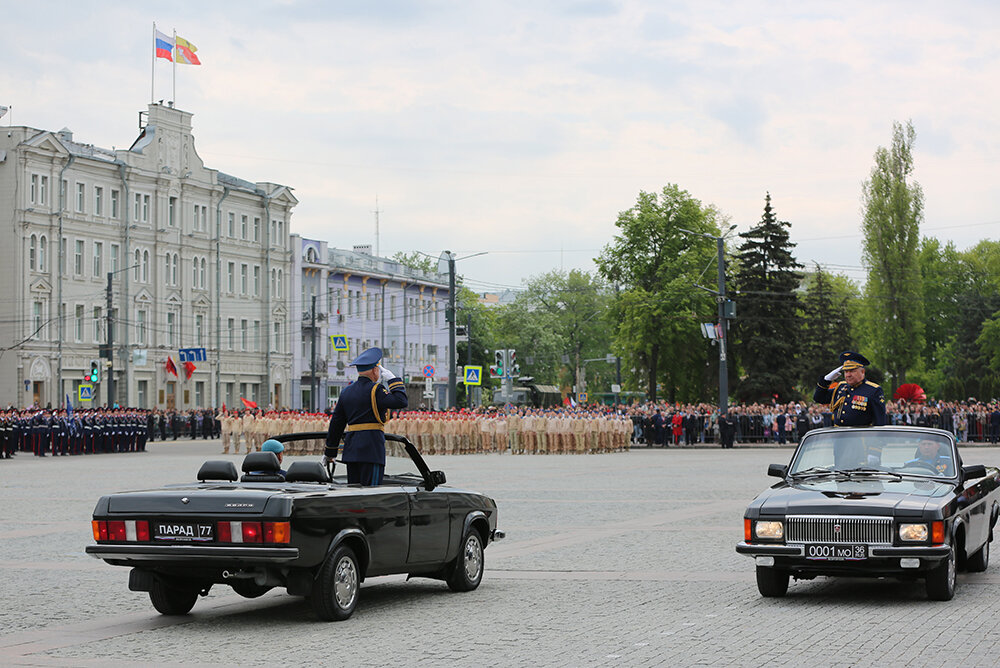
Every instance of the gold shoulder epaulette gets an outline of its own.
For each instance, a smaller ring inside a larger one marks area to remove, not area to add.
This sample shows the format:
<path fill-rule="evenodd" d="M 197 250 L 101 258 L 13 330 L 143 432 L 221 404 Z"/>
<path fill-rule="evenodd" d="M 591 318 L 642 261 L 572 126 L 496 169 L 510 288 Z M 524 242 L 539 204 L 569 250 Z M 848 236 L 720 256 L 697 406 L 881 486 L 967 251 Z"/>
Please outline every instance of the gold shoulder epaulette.
<path fill-rule="evenodd" d="M 879 387 L 881 387 L 879 385 L 870 381 L 866 380 L 865 383 L 870 386 L 878 388 Z"/>

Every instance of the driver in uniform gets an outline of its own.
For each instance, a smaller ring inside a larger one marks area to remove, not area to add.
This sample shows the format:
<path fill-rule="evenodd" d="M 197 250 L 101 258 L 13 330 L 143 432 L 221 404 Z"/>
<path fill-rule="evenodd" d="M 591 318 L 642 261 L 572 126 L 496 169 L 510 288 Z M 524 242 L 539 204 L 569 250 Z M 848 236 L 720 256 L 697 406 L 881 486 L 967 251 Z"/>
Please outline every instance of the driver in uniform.
<path fill-rule="evenodd" d="M 949 457 L 940 455 L 941 447 L 941 443 L 932 439 L 923 439 L 918 444 L 918 449 L 916 458 L 905 463 L 905 465 L 922 464 L 944 475 L 951 475 L 951 458 Z"/>
<path fill-rule="evenodd" d="M 840 354 L 841 365 L 819 380 L 812 399 L 817 403 L 829 405 L 833 418 L 833 424 L 838 427 L 881 426 L 886 424 L 885 398 L 882 388 L 877 384 L 865 380 L 865 369 L 870 363 L 866 358 L 856 352 L 846 351 Z M 842 370 L 845 380 L 832 384 Z"/>
<path fill-rule="evenodd" d="M 342 459 L 347 466 L 348 482 L 371 486 L 380 485 L 386 459 L 384 427 L 389 409 L 401 409 L 407 407 L 408 399 L 403 381 L 379 364 L 383 355 L 381 348 L 372 348 L 365 351 L 349 365 L 357 367 L 359 377 L 342 392 L 331 417 L 323 460 L 324 465 L 335 458 L 342 436 L 344 440 Z M 379 382 L 382 377 L 387 380 L 388 390 Z"/>

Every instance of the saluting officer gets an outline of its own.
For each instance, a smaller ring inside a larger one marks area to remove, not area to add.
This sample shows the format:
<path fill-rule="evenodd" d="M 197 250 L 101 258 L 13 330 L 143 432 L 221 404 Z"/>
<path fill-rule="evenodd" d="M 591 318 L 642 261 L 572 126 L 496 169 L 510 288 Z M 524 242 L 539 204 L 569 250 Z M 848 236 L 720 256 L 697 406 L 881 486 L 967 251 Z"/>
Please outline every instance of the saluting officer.
<path fill-rule="evenodd" d="M 846 351 L 840 354 L 841 366 L 835 369 L 818 381 L 813 397 L 815 402 L 821 404 L 829 404 L 833 417 L 833 426 L 881 426 L 886 424 L 885 401 L 884 392 L 879 385 L 865 380 L 865 369 L 870 363 L 866 358 L 856 352 Z M 830 388 L 830 382 L 837 378 L 843 370 L 845 379 Z"/>
<path fill-rule="evenodd" d="M 330 421 L 323 463 L 334 459 L 342 436 L 344 440 L 342 459 L 347 466 L 348 482 L 366 485 L 380 485 L 385 465 L 385 443 L 384 426 L 389 409 L 401 409 L 407 406 L 408 401 L 404 383 L 391 372 L 379 365 L 383 355 L 381 348 L 370 348 L 350 364 L 358 368 L 359 378 L 342 391 Z M 379 383 L 381 377 L 387 380 L 388 390 Z"/>

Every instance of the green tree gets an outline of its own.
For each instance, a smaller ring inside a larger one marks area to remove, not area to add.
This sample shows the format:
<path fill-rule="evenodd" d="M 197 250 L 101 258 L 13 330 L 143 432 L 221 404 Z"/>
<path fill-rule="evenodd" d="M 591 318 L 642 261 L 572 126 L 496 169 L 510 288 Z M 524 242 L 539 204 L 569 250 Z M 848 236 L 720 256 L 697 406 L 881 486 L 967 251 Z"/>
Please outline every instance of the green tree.
<path fill-rule="evenodd" d="M 919 229 L 923 214 L 923 194 L 920 185 L 910 180 L 913 170 L 912 148 L 916 134 L 910 121 L 904 126 L 894 121 L 892 142 L 890 148 L 880 147 L 875 152 L 875 164 L 867 181 L 863 185 L 863 261 L 869 273 L 865 289 L 866 308 L 865 319 L 869 329 L 869 346 L 874 362 L 889 371 L 895 386 L 905 383 L 907 370 L 917 365 L 924 343 L 924 317 L 922 284 L 918 259 Z"/>
<path fill-rule="evenodd" d="M 743 240 L 736 255 L 738 263 L 734 282 L 738 292 L 738 316 L 733 325 L 733 352 L 742 371 L 742 378 L 735 389 L 735 396 L 744 401 L 770 400 L 775 394 L 782 402 L 797 397 L 797 353 L 801 347 L 801 321 L 798 315 L 798 297 L 796 292 L 801 280 L 800 265 L 791 253 L 794 245 L 789 238 L 790 223 L 778 220 L 771 206 L 771 197 L 767 192 L 762 220 L 751 229 L 739 235 Z"/>
<path fill-rule="evenodd" d="M 468 341 L 456 343 L 456 363 L 460 366 L 472 365 L 483 367 L 482 388 L 488 388 L 498 385 L 498 381 L 491 380 L 486 370 L 493 361 L 493 347 L 497 337 L 497 331 L 501 329 L 498 323 L 498 314 L 496 310 L 485 306 L 480 302 L 477 294 L 459 282 L 456 295 L 457 313 L 456 325 L 468 327 Z M 466 386 L 460 382 L 457 386 L 457 403 L 461 406 L 470 405 Z"/>
<path fill-rule="evenodd" d="M 429 273 L 436 273 L 438 268 L 438 261 L 425 254 L 418 251 L 414 251 L 409 253 L 400 251 L 393 255 L 391 259 L 402 265 Z"/>
<path fill-rule="evenodd" d="M 852 320 L 851 313 L 852 305 L 857 303 L 859 295 L 857 286 L 844 276 L 833 276 L 816 265 L 814 271 L 804 279 L 805 294 L 802 300 L 802 342 L 798 359 L 803 387 L 810 396 L 818 379 L 834 368 L 841 352 L 854 348 Z"/>
<path fill-rule="evenodd" d="M 623 358 L 623 369 L 629 369 L 630 384 L 646 381 L 648 398 L 656 400 L 658 381 L 664 382 L 670 400 L 704 398 L 709 347 L 702 338 L 698 322 L 714 318 L 715 302 L 707 293 L 694 287 L 707 266 L 713 266 L 716 253 L 715 242 L 699 235 L 718 236 L 721 216 L 714 207 L 706 206 L 675 184 L 669 184 L 659 193 L 641 192 L 632 208 L 620 213 L 616 222 L 617 235 L 596 260 L 600 273 L 607 281 L 620 287 L 610 313 L 617 353 Z"/>

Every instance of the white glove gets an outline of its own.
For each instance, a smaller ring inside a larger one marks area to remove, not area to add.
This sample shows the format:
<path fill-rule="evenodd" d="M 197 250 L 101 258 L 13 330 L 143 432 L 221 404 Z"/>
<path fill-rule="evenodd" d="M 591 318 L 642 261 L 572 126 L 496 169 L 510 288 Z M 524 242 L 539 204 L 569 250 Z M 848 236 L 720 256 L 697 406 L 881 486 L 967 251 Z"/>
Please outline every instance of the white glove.
<path fill-rule="evenodd" d="M 831 381 L 835 379 L 841 372 L 843 367 L 839 366 L 823 377 L 827 381 Z"/>
<path fill-rule="evenodd" d="M 384 380 L 389 381 L 397 377 L 395 374 L 379 364 L 380 373 L 380 377 L 386 379 Z"/>
<path fill-rule="evenodd" d="M 321 463 L 325 469 L 328 465 L 328 464 L 334 461 L 334 459 L 330 458 L 325 455 L 323 455 L 321 459 Z"/>

